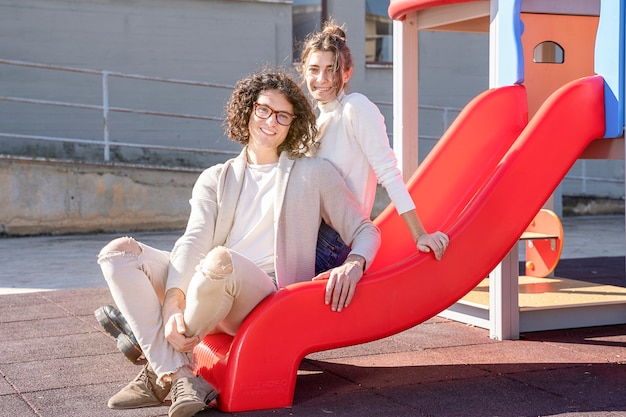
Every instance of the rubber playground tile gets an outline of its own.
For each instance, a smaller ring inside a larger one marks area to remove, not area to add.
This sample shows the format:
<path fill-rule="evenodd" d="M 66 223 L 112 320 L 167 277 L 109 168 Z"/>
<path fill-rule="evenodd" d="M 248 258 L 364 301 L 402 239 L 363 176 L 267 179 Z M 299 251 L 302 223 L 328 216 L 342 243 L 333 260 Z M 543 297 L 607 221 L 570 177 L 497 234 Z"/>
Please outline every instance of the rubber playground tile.
<path fill-rule="evenodd" d="M 317 398 L 329 396 L 347 395 L 360 392 L 364 388 L 358 382 L 347 377 L 343 374 L 334 372 L 326 368 L 323 363 L 304 359 L 299 367 L 293 402 L 298 405 L 305 403 Z"/>
<path fill-rule="evenodd" d="M 0 417 L 31 417 L 29 416 L 37 417 L 41 415 L 41 414 L 38 415 L 32 407 L 31 407 L 21 398 L 17 394 L 5 395 L 0 394 Z"/>
<path fill-rule="evenodd" d="M 15 390 L 11 385 L 6 379 L 7 378 L 0 378 L 0 397 L 7 395 L 14 394 L 15 394 Z M 2 366 L 0 364 L 0 371 L 2 370 Z"/>
<path fill-rule="evenodd" d="M 381 356 L 369 358 L 370 365 L 367 364 L 367 358 L 357 358 L 349 363 L 320 363 L 319 366 L 329 372 L 340 375 L 363 386 L 377 389 L 410 386 L 418 386 L 422 384 L 460 379 L 482 378 L 490 374 L 478 368 L 460 364 L 443 364 L 435 359 L 435 355 L 429 355 L 418 361 L 407 362 L 395 360 L 393 365 L 389 362 L 398 354 L 392 354 L 390 358 Z M 419 355 L 411 355 L 411 360 Z M 428 363 L 429 359 L 433 362 Z"/>
<path fill-rule="evenodd" d="M 611 363 L 594 363 L 575 367 L 556 369 L 550 372 L 534 372 L 521 375 L 514 375 L 510 377 L 523 383 L 568 399 L 577 404 L 583 409 L 611 412 L 620 412 L 626 414 L 626 365 Z"/>
<path fill-rule="evenodd" d="M 491 416 L 506 417 L 558 415 L 565 410 L 572 411 L 580 411 L 573 405 L 571 400 L 527 385 L 510 379 L 506 376 L 493 375 L 480 378 L 473 378 L 436 382 L 401 388 L 385 388 L 381 390 L 391 399 L 395 402 L 406 404 L 416 410 L 415 415 L 437 417 L 480 417 Z"/>
<path fill-rule="evenodd" d="M 77 317 L 59 316 L 54 316 L 50 318 L 42 318 L 38 320 L 18 321 L 0 323 L 0 341 L 9 340 L 38 339 L 53 336 L 59 336 L 75 334 L 93 333 L 100 330 L 94 326 L 98 323 L 95 319 L 90 323 Z"/>
<path fill-rule="evenodd" d="M 497 345 L 486 345 L 474 346 L 470 349 L 455 347 L 436 352 L 446 356 L 454 363 L 461 363 L 475 366 L 488 371 L 501 374 L 570 367 L 593 362 L 600 363 L 605 361 L 600 357 L 585 355 L 573 350 L 569 350 L 543 343 L 527 343 L 520 341 L 504 341 Z"/>
<path fill-rule="evenodd" d="M 43 391 L 62 388 L 80 387 L 97 383 L 107 383 L 116 382 L 120 384 L 119 389 L 134 378 L 141 369 L 124 359 L 122 355 L 117 354 L 80 356 L 52 359 L 40 358 L 27 362 L 4 364 L 1 369 L 7 379 L 22 393 Z"/>
<path fill-rule="evenodd" d="M 382 352 L 389 354 L 403 352 L 419 351 L 429 349 L 435 349 L 440 347 L 495 343 L 496 341 L 489 339 L 487 331 L 455 322 L 445 319 L 432 319 L 405 331 L 382 339 L 357 345 L 309 354 L 307 358 L 316 360 L 335 359 L 345 357 L 376 355 Z M 463 337 L 458 336 L 463 333 Z"/>
<path fill-rule="evenodd" d="M 2 355 L 0 355 L 0 364 L 25 363 L 42 358 L 49 359 L 57 359 L 72 358 L 86 356 L 98 356 L 104 354 L 110 354 L 119 353 L 113 338 L 104 334 L 96 334 L 92 333 L 74 334 L 70 334 L 55 336 L 46 336 L 2 341 Z"/>
<path fill-rule="evenodd" d="M 407 344 L 413 349 L 434 349 L 444 347 L 448 347 L 469 345 L 492 344 L 499 342 L 489 338 L 489 332 L 484 329 L 446 319 L 440 319 L 436 321 L 429 320 L 415 327 L 413 331 L 406 331 L 394 336 L 394 338 Z M 464 337 L 458 337 L 461 333 Z"/>
<path fill-rule="evenodd" d="M 594 362 L 614 362 L 626 364 L 626 325 L 617 325 L 613 326 L 605 326 L 546 332 L 531 333 L 522 335 L 525 340 L 542 340 L 544 344 L 558 347 L 565 350 L 573 350 L 580 355 L 587 355 L 596 359 Z"/>
<path fill-rule="evenodd" d="M 120 389 L 117 384 L 109 383 L 99 383 L 95 379 L 91 384 L 78 387 L 67 387 L 29 393 L 25 395 L 26 400 L 39 410 L 40 416 L 69 417 L 148 417 L 167 416 L 170 402 L 165 402 L 160 406 L 126 410 L 112 410 L 107 407 L 108 398 Z"/>
<path fill-rule="evenodd" d="M 94 311 L 100 306 L 114 303 L 109 290 L 107 286 L 100 288 L 87 288 L 72 290 L 54 291 L 42 293 L 42 296 L 56 305 L 64 309 L 70 314 L 81 316 L 93 316 Z"/>
<path fill-rule="evenodd" d="M 41 297 L 41 293 L 31 293 L 27 294 L 3 295 L 2 302 L 0 305 L 0 323 L 19 322 L 25 322 L 56 317 L 63 317 L 68 315 L 68 312 L 46 299 Z"/>
<path fill-rule="evenodd" d="M 304 394 L 296 398 L 293 407 L 274 410 L 264 410 L 247 413 L 236 413 L 237 416 L 263 417 L 282 416 L 340 416 L 379 417 L 383 416 L 406 417 L 413 417 L 417 415 L 413 409 L 402 403 L 392 401 L 382 392 L 364 387 L 359 387 L 357 392 L 326 392 L 322 395 L 312 398 L 303 398 Z M 220 414 L 205 411 L 197 416 L 215 416 Z"/>

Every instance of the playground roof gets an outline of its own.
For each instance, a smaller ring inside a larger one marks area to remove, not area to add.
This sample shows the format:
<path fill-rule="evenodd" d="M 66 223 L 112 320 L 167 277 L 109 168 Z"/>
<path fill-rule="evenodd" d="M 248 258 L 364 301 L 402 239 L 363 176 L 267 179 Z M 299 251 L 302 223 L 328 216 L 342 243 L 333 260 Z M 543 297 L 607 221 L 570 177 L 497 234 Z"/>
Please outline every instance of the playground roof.
<path fill-rule="evenodd" d="M 390 0 L 389 13 L 390 17 L 395 20 L 402 20 L 406 14 L 410 12 L 442 5 L 453 4 L 477 0 Z"/>

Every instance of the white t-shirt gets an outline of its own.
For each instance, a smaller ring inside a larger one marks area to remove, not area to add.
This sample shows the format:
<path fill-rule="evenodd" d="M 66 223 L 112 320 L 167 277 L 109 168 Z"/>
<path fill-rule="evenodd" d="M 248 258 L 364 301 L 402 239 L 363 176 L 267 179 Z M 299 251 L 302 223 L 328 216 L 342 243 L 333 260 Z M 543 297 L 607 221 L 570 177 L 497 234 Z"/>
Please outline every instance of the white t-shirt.
<path fill-rule="evenodd" d="M 273 278 L 275 273 L 274 256 L 275 248 L 274 241 L 275 237 L 274 224 L 274 188 L 277 170 L 277 163 L 260 165 L 248 164 L 245 173 L 241 192 L 235 213 L 233 226 L 226 241 L 225 246 L 245 256 L 256 264 Z"/>

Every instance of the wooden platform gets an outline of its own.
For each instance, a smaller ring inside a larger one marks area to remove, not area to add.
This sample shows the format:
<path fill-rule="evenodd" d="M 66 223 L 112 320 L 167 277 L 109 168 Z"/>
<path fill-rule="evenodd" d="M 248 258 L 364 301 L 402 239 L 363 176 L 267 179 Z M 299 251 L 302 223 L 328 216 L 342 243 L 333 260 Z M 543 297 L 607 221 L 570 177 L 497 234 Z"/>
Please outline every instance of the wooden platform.
<path fill-rule="evenodd" d="M 557 277 L 541 277 L 519 276 L 519 296 L 520 332 L 526 332 L 561 329 L 626 323 L 626 287 L 608 285 Z M 489 315 L 489 278 L 485 278 L 475 289 L 441 315 L 454 319 L 458 314 L 474 316 L 475 320 L 460 320 L 488 329 Z"/>

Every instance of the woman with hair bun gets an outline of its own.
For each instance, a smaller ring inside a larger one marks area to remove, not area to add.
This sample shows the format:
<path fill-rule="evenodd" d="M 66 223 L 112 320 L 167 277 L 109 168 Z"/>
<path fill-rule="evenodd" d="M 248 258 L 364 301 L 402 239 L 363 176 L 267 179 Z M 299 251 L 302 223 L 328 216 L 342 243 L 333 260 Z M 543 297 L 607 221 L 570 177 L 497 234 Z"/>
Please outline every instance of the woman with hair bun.
<path fill-rule="evenodd" d="M 310 34 L 305 41 L 301 57 L 301 74 L 310 94 L 317 104 L 317 126 L 319 131 L 316 145 L 310 153 L 328 160 L 336 167 L 359 202 L 365 215 L 370 216 L 374 204 L 377 182 L 383 186 L 409 229 L 419 251 L 433 253 L 437 260 L 441 259 L 449 243 L 448 235 L 440 231 L 432 233 L 426 232 L 416 212 L 415 204 L 407 190 L 400 171 L 397 166 L 397 159 L 389 144 L 384 118 L 376 105 L 361 93 L 346 93 L 346 86 L 353 74 L 353 63 L 344 28 L 331 21 L 326 22 L 321 31 Z M 322 223 L 318 240 L 316 264 L 318 273 L 333 267 L 335 262 L 341 263 L 349 250 L 330 227 Z"/>

